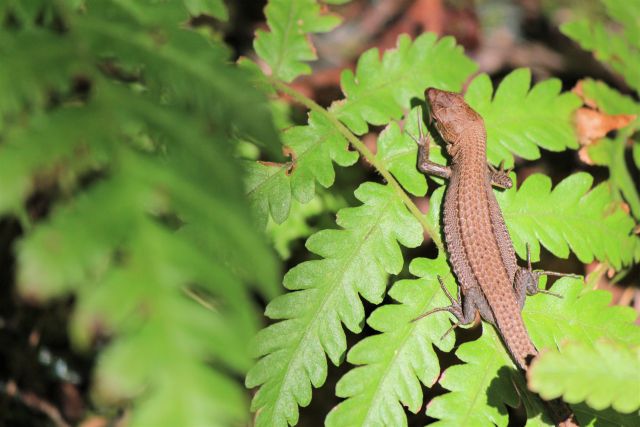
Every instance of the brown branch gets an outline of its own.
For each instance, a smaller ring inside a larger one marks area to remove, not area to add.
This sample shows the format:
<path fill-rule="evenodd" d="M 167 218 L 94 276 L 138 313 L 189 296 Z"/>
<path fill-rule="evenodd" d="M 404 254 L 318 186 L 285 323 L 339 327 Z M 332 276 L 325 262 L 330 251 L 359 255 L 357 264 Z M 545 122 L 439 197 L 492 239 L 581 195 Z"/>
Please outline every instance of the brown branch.
<path fill-rule="evenodd" d="M 70 427 L 72 426 L 65 421 L 57 407 L 33 393 L 20 391 L 16 384 L 13 380 L 10 380 L 0 388 L 0 392 L 1 392 L 17 400 L 26 406 L 30 408 L 43 413 L 58 427 Z"/>

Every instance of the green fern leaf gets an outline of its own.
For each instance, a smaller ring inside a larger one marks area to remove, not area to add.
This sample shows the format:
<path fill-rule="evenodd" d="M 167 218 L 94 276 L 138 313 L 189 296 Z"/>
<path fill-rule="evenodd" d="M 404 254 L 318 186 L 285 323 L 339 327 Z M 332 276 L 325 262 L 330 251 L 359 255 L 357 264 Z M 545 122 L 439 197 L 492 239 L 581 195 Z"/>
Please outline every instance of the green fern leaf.
<path fill-rule="evenodd" d="M 311 385 L 318 387 L 325 382 L 327 368 L 324 352 L 336 366 L 341 362 L 347 344 L 340 322 L 355 333 L 361 331 L 364 312 L 358 293 L 371 303 L 380 303 L 384 296 L 387 274 L 398 274 L 403 266 L 402 256 L 397 241 L 410 248 L 421 244 L 422 230 L 417 220 L 408 213 L 391 188 L 373 183 L 364 183 L 355 193 L 357 198 L 365 203 L 362 207 L 341 209 L 338 213 L 338 223 L 344 230 L 325 230 L 311 236 L 307 242 L 307 248 L 325 259 L 305 262 L 290 270 L 285 277 L 284 285 L 293 292 L 277 298 L 268 305 L 266 315 L 274 319 L 283 319 L 259 333 L 256 342 L 256 355 L 262 357 L 246 377 L 247 387 L 261 386 L 252 403 L 252 410 L 257 411 L 256 422 L 259 426 L 283 426 L 296 423 L 298 418 L 297 405 L 305 406 L 311 401 Z"/>
<path fill-rule="evenodd" d="M 87 65 L 81 60 L 82 54 L 77 45 L 67 38 L 63 38 L 56 43 L 51 43 L 51 34 L 47 31 L 39 29 L 32 31 L 20 32 L 14 36 L 4 32 L 0 38 L 0 54 L 3 58 L 3 64 L 0 68 L 0 91 L 3 95 L 0 99 L 0 127 L 10 114 L 16 114 L 26 106 L 39 110 L 45 106 L 48 98 L 46 90 L 68 91 L 71 84 L 68 77 L 72 75 L 84 75 L 87 71 Z"/>
<path fill-rule="evenodd" d="M 446 370 L 440 384 L 452 392 L 437 397 L 428 405 L 427 414 L 440 419 L 435 425 L 478 426 L 507 425 L 508 420 L 504 405 L 514 406 L 517 402 L 513 385 L 518 385 L 519 394 L 525 401 L 529 417 L 538 417 L 541 410 L 540 404 L 535 397 L 528 392 L 522 383 L 520 373 L 514 372 L 514 365 L 493 328 L 484 325 L 482 336 L 478 340 L 463 344 L 455 354 L 466 364 L 454 366 Z M 605 337 L 627 343 L 638 343 L 640 339 L 640 329 L 634 325 L 635 314 L 631 308 L 609 305 L 611 295 L 603 291 L 587 291 L 582 294 L 582 285 L 574 279 L 563 278 L 555 283 L 552 290 L 564 298 L 541 294 L 528 298 L 522 315 L 535 346 L 540 349 L 550 348 L 554 349 L 564 340 L 572 340 L 580 342 L 592 342 Z M 577 405 L 575 410 L 582 425 L 593 425 L 588 421 L 606 420 L 610 413 L 599 413 Z M 633 416 L 622 417 L 622 425 L 632 425 Z M 536 423 L 545 421 L 534 418 Z"/>
<path fill-rule="evenodd" d="M 586 99 L 593 101 L 599 109 L 609 114 L 640 114 L 640 104 L 634 101 L 632 97 L 622 94 L 616 90 L 611 88 L 604 82 L 591 79 L 583 79 L 581 83 L 583 93 Z"/>
<path fill-rule="evenodd" d="M 590 190 L 593 178 L 586 173 L 577 173 L 560 182 L 552 191 L 550 178 L 540 174 L 535 174 L 526 179 L 517 191 L 514 186 L 511 190 L 496 194 L 518 255 L 524 258 L 526 242 L 530 245 L 533 256 L 536 259 L 541 244 L 557 257 L 567 258 L 570 251 L 574 252 L 581 262 L 588 263 L 595 259 L 609 262 L 617 269 L 640 258 L 640 238 L 629 233 L 634 225 L 633 219 L 621 209 L 611 202 L 610 192 L 606 184 L 601 184 Z"/>
<path fill-rule="evenodd" d="M 116 336 L 113 346 L 102 355 L 94 387 L 98 395 L 107 402 L 123 398 L 140 399 L 132 416 L 132 425 L 177 425 L 201 425 L 217 419 L 221 426 L 243 419 L 243 394 L 236 384 L 207 367 L 206 354 L 237 372 L 245 372 L 250 362 L 243 347 L 252 334 L 256 323 L 251 314 L 248 294 L 224 265 L 213 263 L 212 259 L 223 259 L 218 238 L 231 241 L 225 226 L 241 241 L 240 246 L 260 247 L 261 243 L 252 235 L 231 230 L 238 226 L 247 231 L 246 210 L 238 209 L 234 200 L 210 189 L 207 197 L 201 183 L 166 171 L 180 169 L 121 152 L 117 155 L 120 161 L 111 163 L 112 176 L 64 209 L 56 210 L 50 222 L 40 226 L 21 243 L 18 254 L 19 285 L 23 293 L 38 298 L 50 297 L 73 291 L 80 295 L 74 328 L 77 342 L 88 342 L 96 324 L 101 324 Z M 216 240 L 201 242 L 202 231 L 194 237 L 172 232 L 155 224 L 150 212 L 164 212 L 167 208 L 167 193 L 172 206 L 185 214 L 191 224 L 199 230 L 205 227 L 217 236 Z M 214 314 L 198 306 L 184 295 L 183 290 L 188 283 L 199 283 L 209 293 L 229 302 L 231 308 Z M 176 402 L 171 392 L 180 381 L 185 381 L 184 406 Z M 272 276 L 261 265 L 271 257 L 263 250 L 266 259 L 252 266 Z M 116 250 L 127 260 L 123 264 L 113 261 Z M 219 213 L 208 219 L 201 209 Z M 198 169 L 198 162 L 191 158 L 190 167 Z M 139 390 L 150 389 L 141 400 Z M 206 147 L 206 140 L 191 140 Z M 189 122 L 181 119 L 175 125 L 183 126 Z M 158 194 L 156 189 L 159 184 L 166 193 Z M 227 322 L 234 324 L 234 331 L 231 335 Z M 185 387 L 192 378 L 197 378 L 190 387 Z M 3 161 L 11 161 L 10 157 L 0 156 Z M 243 251 L 241 259 L 250 256 Z M 224 160 L 218 153 L 213 158 Z"/>
<path fill-rule="evenodd" d="M 140 399 L 139 390 L 150 388 L 132 414 L 132 425 L 171 425 L 201 425 L 216 420 L 223 426 L 244 418 L 243 394 L 237 385 L 209 368 L 204 356 L 212 357 L 237 372 L 244 372 L 251 363 L 244 348 L 255 327 L 248 295 L 224 264 L 216 264 L 213 259 L 245 259 L 259 250 L 263 253 L 251 267 L 274 277 L 273 266 L 263 269 L 271 257 L 259 240 L 249 232 L 246 208 L 237 205 L 237 201 L 222 192 L 203 188 L 203 175 L 190 173 L 179 175 L 168 171 L 182 170 L 178 164 L 154 162 L 125 152 L 118 153 L 119 162 L 111 160 L 111 178 L 82 195 L 66 209 L 57 209 L 49 224 L 41 225 L 21 243 L 18 254 L 19 284 L 22 292 L 36 298 L 50 297 L 73 291 L 80 294 L 74 327 L 77 342 L 88 342 L 96 324 L 101 324 L 116 335 L 113 346 L 102 355 L 94 387 L 99 395 L 108 402 L 124 398 Z M 148 212 L 165 212 L 169 201 L 199 232 L 193 236 L 172 232 L 156 225 Z M 183 290 L 188 283 L 199 283 L 205 290 L 230 304 L 230 309 L 214 313 L 198 306 L 184 295 Z M 201 172 L 204 166 L 219 173 L 229 167 L 216 163 L 228 161 L 210 146 L 208 156 L 181 157 L 176 145 L 172 150 L 177 158 L 188 159 L 188 167 Z M 185 406 L 180 406 L 169 392 L 181 380 L 188 383 L 191 377 L 199 379 L 183 394 Z M 233 250 L 219 248 L 220 240 L 238 241 L 236 248 L 244 247 L 236 257 Z M 116 250 L 127 260 L 123 265 L 113 261 Z M 188 140 L 202 147 L 207 147 L 207 139 L 192 139 Z M 172 125 L 185 126 L 189 121 L 179 116 Z M 203 226 L 216 237 L 202 240 Z M 0 156 L 3 161 L 12 162 L 12 157 Z M 190 144 L 183 144 L 186 150 L 196 148 Z M 40 144 L 40 140 L 33 138 L 30 143 Z M 234 332 L 230 333 L 229 323 L 234 325 Z M 158 121 L 167 124 L 167 116 Z M 150 103 L 144 110 L 154 110 Z"/>
<path fill-rule="evenodd" d="M 339 165 L 344 167 L 353 165 L 358 160 L 358 152 L 349 151 L 349 145 L 345 138 L 324 116 L 311 112 L 309 116 L 308 125 L 291 128 L 283 136 L 283 144 L 291 150 L 293 162 L 291 176 L 291 186 L 294 197 L 302 203 L 308 202 L 315 195 L 315 180 L 326 189 L 332 185 L 335 179 L 335 173 L 333 168 L 332 161 Z"/>
<path fill-rule="evenodd" d="M 633 132 L 633 127 L 629 127 L 619 131 L 615 139 L 604 138 L 587 147 L 589 155 L 595 164 L 608 167 L 610 173 L 610 177 L 609 181 L 612 188 L 612 199 L 616 200 L 624 199 L 628 204 L 633 214 L 636 218 L 640 218 L 640 196 L 636 188 L 634 178 L 628 168 L 625 155 L 628 142 Z M 616 193 L 621 193 L 621 197 Z"/>
<path fill-rule="evenodd" d="M 611 340 L 626 346 L 636 346 L 640 344 L 640 330 L 635 323 L 636 313 L 631 307 L 611 306 L 611 293 L 602 290 L 586 291 L 580 283 L 574 279 L 563 278 L 553 284 L 552 290 L 564 297 L 558 298 L 547 295 L 538 295 L 532 298 L 528 298 L 523 315 L 527 328 L 536 347 L 540 349 L 551 349 L 562 348 L 562 342 L 567 341 L 589 345 L 602 339 Z M 609 420 L 615 425 L 634 426 L 638 420 L 637 414 L 622 415 L 610 410 L 598 411 L 583 405 L 578 405 L 574 407 L 581 425 L 592 425 Z"/>
<path fill-rule="evenodd" d="M 444 372 L 439 382 L 442 386 L 450 392 L 433 399 L 427 406 L 427 415 L 441 420 L 431 425 L 438 426 L 506 426 L 508 422 L 508 416 L 505 405 L 517 406 L 518 400 L 514 391 L 511 376 L 518 373 L 512 374 L 513 364 L 500 339 L 493 328 L 484 324 L 482 338 L 461 345 L 455 355 L 462 360 L 465 364 L 452 366 Z M 505 370 L 500 370 L 504 367 L 509 367 Z"/>
<path fill-rule="evenodd" d="M 624 129 L 619 130 L 615 139 L 603 138 L 586 147 L 591 160 L 596 164 L 608 167 L 610 172 L 610 180 L 615 190 L 617 188 L 629 205 L 635 217 L 640 219 L 640 200 L 633 177 L 628 168 L 625 156 L 627 143 L 636 129 L 640 128 L 640 104 L 634 102 L 632 98 L 621 94 L 615 90 L 608 87 L 605 83 L 587 79 L 582 81 L 582 89 L 585 97 L 595 103 L 599 109 L 609 114 L 635 114 L 636 118 L 629 123 Z"/>
<path fill-rule="evenodd" d="M 291 204 L 291 195 L 290 180 L 287 174 L 288 169 L 287 165 L 263 162 L 246 162 L 245 166 L 246 172 L 245 178 L 246 188 L 246 194 L 250 201 L 252 213 L 260 230 L 266 227 L 269 216 L 270 214 L 276 223 L 281 223 L 287 219 Z"/>
<path fill-rule="evenodd" d="M 332 223 L 336 212 L 341 208 L 346 207 L 346 202 L 340 197 L 328 192 L 320 192 L 308 204 L 302 204 L 294 200 L 291 207 L 291 213 L 285 222 L 278 224 L 272 221 L 267 224 L 266 233 L 271 239 L 274 247 L 282 259 L 288 259 L 293 255 L 290 246 L 303 238 L 306 238 L 321 228 L 322 223 Z M 322 222 L 316 226 L 313 226 L 308 223 L 311 218 Z"/>
<path fill-rule="evenodd" d="M 283 134 L 283 143 L 292 160 L 285 163 L 263 163 L 248 167 L 247 194 L 254 207 L 254 214 L 260 226 L 265 227 L 269 212 L 277 224 L 281 223 L 288 218 L 292 195 L 303 204 L 314 198 L 316 181 L 326 188 L 334 184 L 335 174 L 333 162 L 341 166 L 350 166 L 358 160 L 357 152 L 349 151 L 347 141 L 327 119 L 319 114 L 310 113 L 308 125 L 292 127 Z"/>
<path fill-rule="evenodd" d="M 617 411 L 623 413 L 637 412 L 640 407 L 640 346 L 627 347 L 604 339 L 592 345 L 578 342 L 563 345 L 560 352 L 556 350 L 546 352 L 534 361 L 528 374 L 530 387 L 548 400 L 562 396 L 565 401 L 573 403 L 584 401 L 591 407 L 597 410 L 601 410 L 611 406 Z"/>
<path fill-rule="evenodd" d="M 12 52 L 11 60 L 3 63 L 0 80 L 4 90 L 0 131 L 0 186 L 0 213 L 24 212 L 25 201 L 36 189 L 52 196 L 52 211 L 46 220 L 30 225 L 24 214 L 26 234 L 17 246 L 17 279 L 20 292 L 37 300 L 74 293 L 76 304 L 71 330 L 75 344 L 86 347 L 97 333 L 107 334 L 111 340 L 100 354 L 92 387 L 97 399 L 115 407 L 130 406 L 130 426 L 171 426 L 236 425 L 249 421 L 245 391 L 233 378 L 245 374 L 251 364 L 247 344 L 258 328 L 249 282 L 268 298 L 276 293 L 277 267 L 272 253 L 252 227 L 247 205 L 243 197 L 241 170 L 231 156 L 229 132 L 254 135 L 268 143 L 277 141 L 264 95 L 251 88 L 248 76 L 226 63 L 227 49 L 193 31 L 176 29 L 188 15 L 182 2 L 134 3 L 95 1 L 79 15 L 65 2 L 56 2 L 52 17 L 64 20 L 65 32 L 52 34 L 45 23 L 1 31 L 0 50 Z M 245 95 L 256 102 L 257 114 L 220 104 L 225 92 L 232 103 Z M 71 89 L 78 74 L 89 83 L 88 93 L 80 96 Z M 49 65 L 55 77 L 24 69 L 28 64 Z M 28 80 L 9 86 L 9 76 L 24 73 Z M 43 108 L 50 89 L 57 99 Z M 200 55 L 197 62 L 184 52 Z M 22 119 L 12 120 L 17 111 Z"/>
<path fill-rule="evenodd" d="M 236 66 L 233 73 L 222 72 L 229 61 L 230 50 L 220 43 L 212 43 L 197 32 L 177 29 L 188 15 L 184 5 L 178 2 L 126 3 L 109 1 L 89 2 L 86 15 L 77 21 L 78 30 L 85 32 L 86 39 L 95 55 L 109 57 L 113 51 L 118 52 L 117 70 L 143 76 L 151 93 L 164 97 L 157 102 L 169 101 L 187 108 L 195 108 L 216 118 L 219 125 L 230 131 L 240 130 L 252 140 L 263 142 L 268 148 L 276 146 L 278 139 L 264 95 L 251 87 L 251 72 Z M 142 32 L 140 28 L 146 26 L 155 26 L 160 24 L 164 26 L 160 34 L 153 31 Z M 220 105 L 219 100 L 224 100 L 224 108 Z"/>
<path fill-rule="evenodd" d="M 333 104 L 330 111 L 359 134 L 367 130 L 367 122 L 380 125 L 389 123 L 392 118 L 399 118 L 412 97 L 422 97 L 425 89 L 430 85 L 458 91 L 465 80 L 475 68 L 475 64 L 467 58 L 451 37 L 436 42 L 436 35 L 425 34 L 412 41 L 406 36 L 400 36 L 397 48 L 385 53 L 382 62 L 378 60 L 378 51 L 373 49 L 363 54 L 358 63 L 356 74 L 346 71 L 342 77 L 342 86 L 346 98 Z M 296 165 L 291 172 L 291 182 L 285 183 L 282 178 L 291 167 L 292 163 L 270 165 L 273 169 L 268 172 L 255 168 L 251 169 L 256 176 L 250 178 L 250 192 L 255 205 L 262 207 L 257 215 L 259 224 L 266 224 L 267 206 L 276 205 L 287 198 L 286 193 L 292 192 L 295 198 L 305 204 L 314 196 L 315 179 L 326 188 L 333 184 L 334 174 L 332 160 L 342 166 L 351 166 L 357 159 L 357 153 L 349 151 L 347 141 L 329 120 L 316 113 L 310 113 L 309 125 L 294 127 L 284 133 L 284 144 L 291 150 L 292 160 Z M 405 168 L 418 149 L 407 141 L 401 150 L 404 154 L 394 152 L 380 155 L 393 156 L 398 153 L 402 158 L 394 158 L 393 170 L 398 175 L 407 175 L 409 180 L 403 183 L 412 191 L 423 194 L 426 189 L 425 182 L 415 170 L 415 164 Z M 289 211 L 283 208 L 274 219 L 277 223 L 285 220 Z M 394 147 L 393 136 L 385 146 Z M 415 117 L 409 117 L 410 122 L 415 121 Z M 411 132 L 417 134 L 417 129 L 413 128 Z"/>
<path fill-rule="evenodd" d="M 626 82 L 638 92 L 640 91 L 640 41 L 640 3 L 636 1 L 621 2 L 614 0 L 603 0 L 608 15 L 623 26 L 620 34 L 606 28 L 602 22 L 590 22 L 586 20 L 580 20 L 567 23 L 560 27 L 562 32 L 580 44 L 583 49 L 592 51 L 597 59 L 608 64 L 625 78 Z"/>
<path fill-rule="evenodd" d="M 0 89 L 7 94 L 0 102 L 0 112 L 19 106 L 21 101 L 42 103 L 43 89 L 68 90 L 72 82 L 63 77 L 72 75 L 85 76 L 95 73 L 95 68 L 118 51 L 118 57 L 110 71 L 136 77 L 144 74 L 148 86 L 162 84 L 164 90 L 172 89 L 174 97 L 181 97 L 184 102 L 198 101 L 200 107 L 218 115 L 226 114 L 225 110 L 215 106 L 211 99 L 227 99 L 233 111 L 238 112 L 239 101 L 255 102 L 255 110 L 243 112 L 256 120 L 248 119 L 243 127 L 259 140 L 277 141 L 263 97 L 259 92 L 249 90 L 236 94 L 230 92 L 233 87 L 247 86 L 245 72 L 239 70 L 230 76 L 217 72 L 230 55 L 229 50 L 221 44 L 208 42 L 197 32 L 176 29 L 188 16 L 185 7 L 179 2 L 138 2 L 130 4 L 103 0 L 90 3 L 80 18 L 74 13 L 60 9 L 60 4 L 36 6 L 35 10 L 63 22 L 70 30 L 65 37 L 59 37 L 51 44 L 55 31 L 40 28 L 1 38 L 0 51 L 9 61 L 2 70 L 10 70 L 21 75 L 21 79 L 15 79 L 15 74 L 0 72 Z M 145 26 L 153 26 L 164 25 L 160 34 L 138 30 Z M 42 9 L 52 8 L 47 15 Z M 221 124 L 232 123 L 228 119 Z M 198 61 L 193 60 L 194 55 L 198 57 Z"/>
<path fill-rule="evenodd" d="M 533 341 L 538 349 L 547 348 L 555 348 L 561 345 L 562 340 L 569 340 L 586 343 L 593 342 L 600 338 L 606 338 L 630 345 L 640 344 L 640 329 L 634 323 L 635 313 L 630 307 L 610 306 L 611 294 L 603 290 L 586 291 L 580 283 L 574 279 L 565 278 L 554 283 L 553 291 L 561 294 L 563 298 L 546 295 L 537 295 L 528 299 L 523 313 L 524 319 Z"/>
<path fill-rule="evenodd" d="M 367 51 L 359 58 L 355 73 L 349 70 L 342 71 L 341 86 L 345 96 L 344 100 L 334 102 L 330 110 L 356 134 L 364 134 L 368 128 L 367 123 L 378 125 L 386 125 L 392 119 L 399 119 L 403 110 L 409 107 L 411 98 L 423 98 L 426 87 L 436 87 L 448 90 L 459 91 L 463 83 L 477 67 L 463 52 L 451 37 L 445 37 L 438 41 L 436 35 L 428 33 L 421 35 L 412 42 L 407 35 L 400 36 L 395 49 L 385 52 L 381 61 L 379 51 L 375 48 Z"/>
<path fill-rule="evenodd" d="M 255 52 L 269 65 L 273 76 L 286 82 L 290 82 L 301 74 L 311 74 L 311 67 L 303 61 L 311 61 L 317 59 L 316 53 L 308 38 L 308 33 L 317 33 L 329 31 L 337 26 L 342 20 L 336 15 L 324 13 L 316 0 L 299 0 L 295 1 L 283 0 L 270 0 L 265 10 L 269 32 L 257 30 L 254 45 Z"/>
<path fill-rule="evenodd" d="M 444 316 L 433 315 L 415 322 L 411 321 L 432 308 L 445 306 L 448 302 L 438 283 L 437 275 L 444 276 L 452 289 L 454 282 L 443 256 L 435 260 L 421 258 L 413 260 L 410 266 L 411 273 L 422 278 L 415 280 L 403 280 L 396 282 L 389 292 L 389 296 L 400 303 L 382 306 L 372 313 L 366 323 L 382 333 L 363 339 L 349 351 L 347 362 L 359 366 L 349 372 L 338 382 L 336 395 L 349 398 L 330 412 L 326 421 L 326 426 L 384 425 L 407 426 L 405 407 L 415 414 L 421 409 L 423 400 L 420 382 L 428 387 L 434 384 L 440 372 L 438 360 L 432 346 L 436 345 L 443 351 L 450 351 L 453 346 L 454 335 L 442 336 L 450 326 L 449 320 Z"/>
<path fill-rule="evenodd" d="M 418 118 L 418 114 L 422 109 L 416 108 L 406 115 L 407 120 L 405 125 L 405 129 L 402 132 L 398 123 L 394 121 L 389 124 L 386 129 L 381 132 L 377 141 L 377 151 L 376 156 L 384 167 L 389 170 L 404 188 L 413 195 L 420 196 L 425 195 L 427 188 L 427 183 L 424 174 L 420 173 L 416 167 L 417 161 L 417 145 L 412 136 L 417 139 L 419 130 L 418 125 L 418 120 L 422 121 L 422 117 Z M 422 129 L 426 129 L 425 123 L 421 123 Z"/>
<path fill-rule="evenodd" d="M 469 86 L 465 95 L 466 101 L 483 117 L 487 131 L 487 157 L 491 163 L 495 164 L 504 159 L 509 166 L 513 164 L 513 154 L 526 159 L 536 159 L 540 157 L 539 147 L 553 151 L 560 151 L 570 148 L 578 148 L 578 143 L 573 129 L 572 114 L 582 104 L 577 96 L 571 93 L 561 93 L 561 82 L 557 79 L 550 79 L 535 85 L 530 90 L 531 78 L 530 70 L 522 68 L 514 71 L 505 77 L 497 89 L 492 99 L 492 85 L 488 76 L 483 74 L 475 78 Z"/>
<path fill-rule="evenodd" d="M 48 173 L 54 175 L 53 171 L 57 165 L 64 173 L 63 179 L 71 186 L 77 175 L 94 168 L 99 169 L 107 156 L 105 144 L 114 136 L 114 129 L 106 127 L 96 122 L 95 117 L 104 112 L 98 107 L 94 105 L 81 109 L 66 109 L 53 112 L 49 115 L 33 118 L 30 129 L 15 129 L 9 140 L 0 146 L 0 180 L 3 184 L 3 189 L 0 193 L 0 212 L 18 212 L 28 196 L 34 189 L 35 183 L 34 174 L 46 177 Z M 96 135 L 91 150 L 78 150 L 78 146 L 88 133 Z M 43 150 L 42 146 L 47 146 L 47 150 Z M 55 145 L 49 142 L 56 141 Z"/>
<path fill-rule="evenodd" d="M 56 26 L 56 20 L 59 16 L 62 8 L 63 12 L 67 6 L 75 7 L 80 0 L 70 0 L 61 5 L 45 0 L 33 0 L 29 1 L 13 0 L 6 0 L 0 3 L 0 19 L 5 23 L 12 22 L 15 26 L 23 29 L 32 30 L 43 27 L 50 28 Z"/>
<path fill-rule="evenodd" d="M 187 10 L 192 16 L 196 16 L 204 14 L 210 15 L 222 21 L 227 21 L 229 17 L 227 8 L 225 5 L 223 0 L 183 0 Z"/>

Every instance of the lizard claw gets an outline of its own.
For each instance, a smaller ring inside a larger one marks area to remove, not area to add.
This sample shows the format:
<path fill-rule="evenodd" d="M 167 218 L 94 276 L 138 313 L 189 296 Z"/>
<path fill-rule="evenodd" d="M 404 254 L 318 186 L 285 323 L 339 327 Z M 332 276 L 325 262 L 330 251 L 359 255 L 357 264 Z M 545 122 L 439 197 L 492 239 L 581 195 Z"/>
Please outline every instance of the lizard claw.
<path fill-rule="evenodd" d="M 557 293 L 543 289 L 538 289 L 537 288 L 536 293 L 540 293 L 549 295 L 562 299 L 563 297 L 563 296 Z"/>
<path fill-rule="evenodd" d="M 423 129 L 422 116 L 422 110 L 419 106 L 416 111 L 417 115 L 417 120 L 419 136 L 417 138 L 409 132 L 405 130 L 405 131 L 419 146 L 424 147 L 429 147 L 429 135 L 424 133 Z"/>
<path fill-rule="evenodd" d="M 460 325 L 460 322 L 456 322 L 449 328 L 445 332 L 440 338 L 441 341 L 455 329 Z"/>
<path fill-rule="evenodd" d="M 511 167 L 506 169 L 504 168 L 505 162 L 504 158 L 503 160 L 500 161 L 497 171 L 493 166 L 492 168 L 494 172 L 507 176 L 513 171 L 514 167 Z"/>
<path fill-rule="evenodd" d="M 414 322 L 437 312 L 445 311 L 449 312 L 454 315 L 458 319 L 464 318 L 463 317 L 461 301 L 459 300 L 460 296 L 458 294 L 458 299 L 454 299 L 444 283 L 442 277 L 438 275 L 437 277 L 442 290 L 450 301 L 451 305 L 444 307 L 438 307 L 430 310 L 411 320 L 411 322 Z M 452 330 L 459 325 L 459 321 L 442 336 L 443 338 Z"/>
<path fill-rule="evenodd" d="M 492 185 L 500 188 L 509 189 L 514 185 L 509 175 L 514 168 L 510 168 L 505 170 L 504 167 L 505 162 L 506 161 L 502 160 L 497 168 L 489 163 L 487 163 L 488 167 L 490 171 L 490 177 Z"/>
<path fill-rule="evenodd" d="M 533 270 L 531 262 L 531 253 L 529 244 L 525 242 L 526 251 L 527 265 L 526 269 L 522 269 L 525 273 L 527 277 L 525 287 L 527 295 L 533 295 L 540 293 L 551 295 L 562 299 L 562 296 L 554 292 L 538 288 L 538 284 L 539 278 L 543 275 L 562 277 L 570 277 L 579 279 L 583 276 L 571 273 L 564 273 L 541 270 Z"/>
<path fill-rule="evenodd" d="M 416 138 L 413 134 L 408 131 L 405 130 L 405 133 L 410 136 L 417 145 L 422 146 L 428 146 L 428 138 L 426 138 L 422 135 L 418 138 Z"/>

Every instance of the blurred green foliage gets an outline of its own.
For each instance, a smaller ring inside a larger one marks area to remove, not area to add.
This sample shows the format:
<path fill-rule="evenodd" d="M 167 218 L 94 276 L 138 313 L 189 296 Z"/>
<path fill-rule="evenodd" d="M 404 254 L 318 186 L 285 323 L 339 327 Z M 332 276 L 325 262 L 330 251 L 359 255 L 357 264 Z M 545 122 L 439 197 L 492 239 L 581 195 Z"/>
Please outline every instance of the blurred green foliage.
<path fill-rule="evenodd" d="M 259 325 L 253 295 L 256 291 L 269 298 L 278 293 L 278 266 L 273 254 L 254 227 L 244 195 L 242 169 L 234 157 L 236 137 L 261 142 L 274 153 L 280 147 L 265 95 L 253 88 L 250 74 L 229 62 L 229 50 L 210 29 L 190 27 L 190 13 L 226 18 L 227 12 L 222 1 L 96 1 L 10 1 L 1 3 L 0 74 L 0 213 L 21 218 L 25 234 L 16 246 L 18 290 L 24 295 L 37 300 L 74 294 L 77 300 L 70 328 L 75 346 L 84 349 L 103 334 L 111 339 L 98 358 L 92 392 L 97 404 L 127 407 L 130 426 L 225 426 L 246 423 L 249 417 L 246 393 L 238 380 L 251 365 L 247 344 Z M 34 197 L 49 197 L 52 211 L 45 218 L 32 213 L 30 200 Z"/>

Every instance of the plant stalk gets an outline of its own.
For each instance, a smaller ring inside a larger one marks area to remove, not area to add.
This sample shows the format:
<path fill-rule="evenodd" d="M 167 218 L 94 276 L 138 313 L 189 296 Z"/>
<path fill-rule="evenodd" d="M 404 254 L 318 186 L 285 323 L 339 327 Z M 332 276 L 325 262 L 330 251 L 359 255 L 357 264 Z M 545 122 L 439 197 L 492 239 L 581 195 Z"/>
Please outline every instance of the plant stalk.
<path fill-rule="evenodd" d="M 332 114 L 313 100 L 305 96 L 289 86 L 272 77 L 268 77 L 269 81 L 277 90 L 288 95 L 296 101 L 329 120 L 349 142 L 383 177 L 391 186 L 396 194 L 411 213 L 420 223 L 424 229 L 440 250 L 444 250 L 438 230 L 434 229 L 427 220 L 426 215 L 421 212 L 416 205 L 393 176 L 366 146 L 363 142 L 358 139 L 349 129 Z"/>

